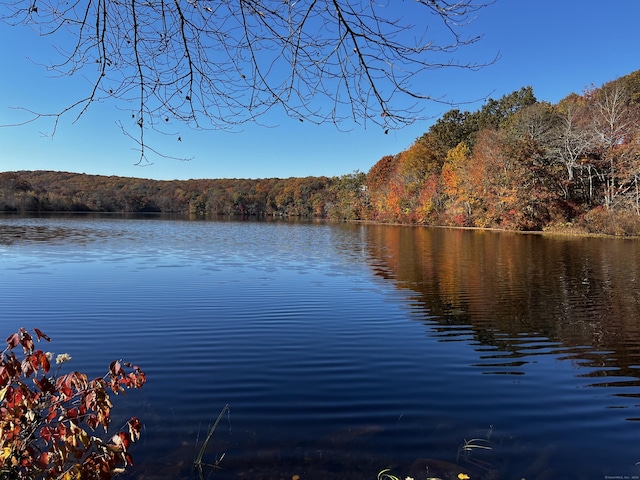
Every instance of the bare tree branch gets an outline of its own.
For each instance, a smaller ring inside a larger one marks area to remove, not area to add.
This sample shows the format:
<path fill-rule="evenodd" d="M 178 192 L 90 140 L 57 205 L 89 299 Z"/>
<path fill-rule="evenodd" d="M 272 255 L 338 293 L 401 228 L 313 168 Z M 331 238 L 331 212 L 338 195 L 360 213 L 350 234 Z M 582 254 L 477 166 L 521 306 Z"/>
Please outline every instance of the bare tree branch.
<path fill-rule="evenodd" d="M 74 0 L 0 0 L 4 22 L 29 25 L 38 35 L 51 36 L 62 60 L 47 67 L 60 75 L 71 75 L 81 71 L 91 79 L 90 91 L 81 99 L 58 113 L 34 113 L 34 120 L 45 116 L 57 118 L 74 110 L 79 119 L 93 103 L 111 100 L 120 105 L 136 105 L 131 115 L 139 129 L 140 161 L 146 161 L 144 133 L 149 129 L 163 131 L 163 125 L 176 121 L 201 129 L 231 129 L 245 122 L 255 121 L 276 106 L 291 117 L 315 123 L 371 122 L 389 130 L 421 119 L 422 101 L 443 101 L 425 90 L 424 72 L 434 69 L 452 67 L 474 69 L 493 62 L 457 63 L 449 58 L 462 47 L 478 42 L 479 36 L 463 37 L 463 30 L 491 0 L 416 0 L 402 3 L 403 18 L 398 18 L 396 2 L 364 0 Z"/>

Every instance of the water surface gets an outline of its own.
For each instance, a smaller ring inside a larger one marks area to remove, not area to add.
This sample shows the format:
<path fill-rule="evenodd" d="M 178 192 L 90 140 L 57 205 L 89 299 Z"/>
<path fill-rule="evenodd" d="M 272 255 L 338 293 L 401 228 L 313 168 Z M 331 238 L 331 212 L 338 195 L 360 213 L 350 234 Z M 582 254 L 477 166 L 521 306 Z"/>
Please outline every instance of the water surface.
<path fill-rule="evenodd" d="M 54 218 L 28 218 L 0 216 L 0 315 L 6 335 L 21 326 L 40 328 L 54 339 L 48 349 L 72 354 L 71 367 L 99 376 L 115 357 L 138 363 L 148 375 L 148 385 L 116 401 L 115 425 L 134 413 L 146 423 L 143 438 L 133 451 L 135 463 L 129 478 L 193 478 L 192 463 L 208 427 L 227 403 L 232 413 L 220 423 L 204 457 L 208 463 L 225 453 L 217 478 L 374 478 L 385 467 L 400 477 L 426 478 L 465 469 L 475 478 L 578 479 L 637 474 L 640 382 L 640 242 L 630 240 L 546 237 L 505 233 L 387 226 L 270 222 L 198 221 L 87 216 Z"/>

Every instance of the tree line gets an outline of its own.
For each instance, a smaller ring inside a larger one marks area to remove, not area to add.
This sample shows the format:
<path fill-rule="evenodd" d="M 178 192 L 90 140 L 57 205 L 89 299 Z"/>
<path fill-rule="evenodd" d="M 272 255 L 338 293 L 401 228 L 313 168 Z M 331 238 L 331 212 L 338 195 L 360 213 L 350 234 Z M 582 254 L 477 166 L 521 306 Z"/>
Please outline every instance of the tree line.
<path fill-rule="evenodd" d="M 314 217 L 338 220 L 367 220 L 410 224 L 512 229 L 517 230 L 569 229 L 598 233 L 631 235 L 640 233 L 640 70 L 598 87 L 590 87 L 580 94 L 571 94 L 556 104 L 538 101 L 531 87 L 524 87 L 497 100 L 489 98 L 479 110 L 472 112 L 453 109 L 446 113 L 408 148 L 400 153 L 383 157 L 366 173 L 359 171 L 336 177 L 162 181 L 44 171 L 0 173 L 0 210 L 21 212 L 36 211 L 147 212 L 184 213 L 199 215 L 265 216 L 269 215 Z"/>
<path fill-rule="evenodd" d="M 329 218 L 336 204 L 334 187 L 335 179 L 324 177 L 313 177 L 280 179 L 276 178 L 255 180 L 243 179 L 212 179 L 163 181 L 113 176 L 102 176 L 50 171 L 20 171 L 0 173 L 0 210 L 18 212 L 88 212 L 173 213 L 199 215 L 262 216 L 267 215 L 316 217 Z"/>

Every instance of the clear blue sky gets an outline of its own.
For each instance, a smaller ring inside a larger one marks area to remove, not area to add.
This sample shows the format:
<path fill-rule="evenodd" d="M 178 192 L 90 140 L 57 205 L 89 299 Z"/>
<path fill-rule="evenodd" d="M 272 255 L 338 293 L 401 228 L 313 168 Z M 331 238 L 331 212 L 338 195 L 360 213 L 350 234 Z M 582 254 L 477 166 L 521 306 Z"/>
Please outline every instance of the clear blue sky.
<path fill-rule="evenodd" d="M 19 127 L 0 127 L 0 171 L 27 170 L 53 170 L 161 179 L 216 178 L 251 178 L 343 175 L 358 170 L 366 172 L 383 156 L 403 151 L 451 106 L 425 104 L 427 112 L 435 118 L 384 135 L 380 127 L 356 128 L 348 132 L 340 132 L 332 125 L 317 126 L 284 117 L 273 116 L 270 121 L 279 125 L 271 129 L 247 123 L 240 132 L 195 131 L 183 126 L 176 127 L 184 141 L 176 142 L 175 137 L 166 137 L 153 145 L 161 151 L 181 158 L 194 157 L 188 162 L 158 158 L 149 166 L 135 166 L 138 156 L 133 144 L 115 125 L 129 114 L 106 103 L 95 105 L 75 124 L 71 116 L 63 118 L 53 139 L 42 134 L 51 132 L 52 124 L 46 120 Z M 640 68 L 638 21 L 640 17 L 640 0 L 614 0 L 607 2 L 592 0 L 499 0 L 483 11 L 467 31 L 469 35 L 482 33 L 483 40 L 464 51 L 464 57 L 484 61 L 499 53 L 500 57 L 496 63 L 479 71 L 448 69 L 429 72 L 430 93 L 458 103 L 488 96 L 498 98 L 524 86 L 532 86 L 538 99 L 554 103 L 572 92 L 580 92 L 591 83 L 597 86 Z M 44 68 L 35 64 L 54 58 L 48 39 L 39 38 L 29 31 L 1 24 L 0 29 L 0 125 L 13 124 L 25 117 L 15 107 L 25 107 L 41 111 L 56 110 L 72 99 L 83 83 L 75 78 L 51 78 Z M 461 109 L 476 110 L 482 106 L 481 102 L 460 105 Z M 399 14 L 403 3 L 398 2 Z"/>

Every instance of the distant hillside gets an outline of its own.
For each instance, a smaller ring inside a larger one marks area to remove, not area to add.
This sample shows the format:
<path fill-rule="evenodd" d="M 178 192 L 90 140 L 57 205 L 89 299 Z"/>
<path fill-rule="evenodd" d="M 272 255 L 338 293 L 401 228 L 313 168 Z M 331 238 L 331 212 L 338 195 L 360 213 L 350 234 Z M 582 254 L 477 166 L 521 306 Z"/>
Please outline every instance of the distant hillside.
<path fill-rule="evenodd" d="M 252 180 L 213 180 L 161 181 L 111 176 L 101 176 L 50 171 L 20 171 L 0 173 L 0 210 L 22 212 L 35 211 L 147 212 L 241 215 L 257 215 L 316 216 L 326 218 L 332 215 L 331 206 L 336 203 L 336 194 L 331 188 L 338 180 L 324 177 Z"/>

